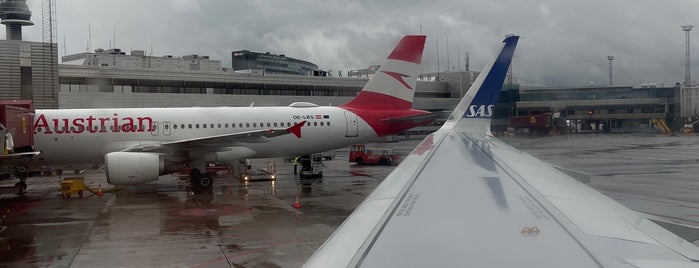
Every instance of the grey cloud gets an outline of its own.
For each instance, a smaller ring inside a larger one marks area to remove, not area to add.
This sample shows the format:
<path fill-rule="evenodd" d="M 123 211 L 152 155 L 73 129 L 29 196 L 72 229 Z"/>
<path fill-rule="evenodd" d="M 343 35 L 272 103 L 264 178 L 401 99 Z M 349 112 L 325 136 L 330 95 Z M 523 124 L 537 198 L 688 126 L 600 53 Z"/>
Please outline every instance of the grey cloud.
<path fill-rule="evenodd" d="M 138 1 L 71 0 L 57 2 L 58 41 L 61 47 L 59 54 L 63 55 L 63 36 L 68 54 L 86 51 L 88 23 L 92 29 L 92 48 L 107 47 L 113 36 L 112 28 L 116 25 L 116 45 L 124 50 L 135 49 L 150 50 L 151 43 L 156 55 L 182 55 L 195 53 L 222 60 L 225 66 L 230 65 L 230 51 L 244 49 L 282 54 L 311 61 L 325 69 L 346 70 L 380 63 L 398 39 L 405 34 L 417 34 L 420 30 L 428 36 L 423 62 L 423 71 L 435 71 L 437 62 L 436 42 L 439 37 L 440 70 L 446 69 L 446 38 L 449 38 L 450 65 L 455 66 L 466 50 L 470 53 L 472 70 L 481 68 L 504 35 L 512 32 L 522 36 L 513 67 L 516 76 L 526 85 L 585 85 L 593 81 L 597 84 L 607 84 L 607 55 L 614 55 L 615 84 L 637 85 L 652 82 L 669 84 L 684 80 L 684 36 L 679 26 L 685 24 L 699 24 L 694 14 L 699 8 L 699 1 L 679 0 L 670 3 L 646 0 L 536 1 L 477 1 L 473 0 L 403 1 L 392 0 L 378 1 L 317 1 L 305 0 L 213 1 L 160 0 Z M 30 1 L 36 25 L 25 30 L 27 39 L 41 40 L 41 1 Z M 692 47 L 699 56 L 699 39 L 693 37 Z M 699 69 L 699 60 L 692 60 L 692 65 Z"/>

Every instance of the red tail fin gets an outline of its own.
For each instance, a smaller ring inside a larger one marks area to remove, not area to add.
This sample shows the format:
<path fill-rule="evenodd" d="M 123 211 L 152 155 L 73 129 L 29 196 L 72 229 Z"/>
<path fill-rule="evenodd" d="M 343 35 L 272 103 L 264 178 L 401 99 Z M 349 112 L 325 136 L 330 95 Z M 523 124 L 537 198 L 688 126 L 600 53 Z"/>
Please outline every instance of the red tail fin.
<path fill-rule="evenodd" d="M 357 108 L 361 107 L 399 109 L 410 109 L 412 105 L 416 83 L 424 47 L 426 37 L 423 35 L 410 35 L 403 37 L 372 78 L 368 82 L 356 98 L 341 107 L 350 107 Z"/>

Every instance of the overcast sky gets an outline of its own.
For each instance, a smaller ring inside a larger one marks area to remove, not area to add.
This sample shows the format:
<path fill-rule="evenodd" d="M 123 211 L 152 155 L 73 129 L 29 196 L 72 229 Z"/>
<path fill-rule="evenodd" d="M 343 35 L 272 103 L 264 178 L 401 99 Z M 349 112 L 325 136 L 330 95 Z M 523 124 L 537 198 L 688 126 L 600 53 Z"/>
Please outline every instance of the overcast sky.
<path fill-rule="evenodd" d="M 109 48 L 116 33 L 116 47 L 128 52 L 132 49 L 153 50 L 155 56 L 198 54 L 221 60 L 224 67 L 230 67 L 230 52 L 243 49 L 281 54 L 315 63 L 322 69 L 341 70 L 364 68 L 371 64 L 380 64 L 402 35 L 423 33 L 428 36 L 423 61 L 423 72 L 437 71 L 437 42 L 439 38 L 440 70 L 458 67 L 458 59 L 464 65 L 464 52 L 470 52 L 470 70 L 480 70 L 505 34 L 522 35 L 513 64 L 514 75 L 525 85 L 563 86 L 604 85 L 608 83 L 608 54 L 613 56 L 614 85 L 640 85 L 644 83 L 673 84 L 684 80 L 685 38 L 680 25 L 690 24 L 699 26 L 699 0 L 654 1 L 644 0 L 560 0 L 538 1 L 505 0 L 501 1 L 445 0 L 427 1 L 408 0 L 362 1 L 340 0 L 219 0 L 125 0 L 117 1 L 95 0 L 58 0 L 57 5 L 59 56 L 87 51 L 88 27 L 91 27 L 92 48 Z M 36 26 L 25 27 L 25 40 L 41 41 L 41 0 L 28 0 Z M 691 38 L 693 80 L 699 80 L 699 27 Z M 447 43 L 450 59 L 447 68 Z"/>

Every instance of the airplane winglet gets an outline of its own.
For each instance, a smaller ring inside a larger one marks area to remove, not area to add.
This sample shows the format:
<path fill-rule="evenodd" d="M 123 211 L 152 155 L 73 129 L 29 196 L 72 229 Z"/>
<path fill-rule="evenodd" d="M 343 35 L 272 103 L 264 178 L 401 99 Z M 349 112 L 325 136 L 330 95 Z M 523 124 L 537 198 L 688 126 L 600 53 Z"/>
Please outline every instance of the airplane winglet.
<path fill-rule="evenodd" d="M 505 80 L 519 37 L 515 35 L 508 35 L 503 41 L 495 55 L 491 58 L 452 113 L 444 127 L 452 128 L 463 122 L 483 122 L 478 126 L 489 133 L 490 118 L 493 117 L 494 107 L 497 102 Z M 486 119 L 484 120 L 472 120 L 474 119 Z"/>
<path fill-rule="evenodd" d="M 307 121 L 303 121 L 288 128 L 286 130 L 293 134 L 298 138 L 301 138 L 301 127 L 304 126 Z"/>

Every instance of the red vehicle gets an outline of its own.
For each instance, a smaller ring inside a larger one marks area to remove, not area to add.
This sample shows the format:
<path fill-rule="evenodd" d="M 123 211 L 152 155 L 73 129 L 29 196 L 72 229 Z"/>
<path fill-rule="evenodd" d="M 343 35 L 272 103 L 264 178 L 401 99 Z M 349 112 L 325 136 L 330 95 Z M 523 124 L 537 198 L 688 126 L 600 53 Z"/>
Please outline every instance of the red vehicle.
<path fill-rule="evenodd" d="M 365 144 L 356 144 L 351 147 L 351 150 L 349 156 L 349 161 L 360 165 L 365 164 L 393 165 L 399 163 L 400 156 L 388 150 L 377 151 L 367 150 Z"/>

